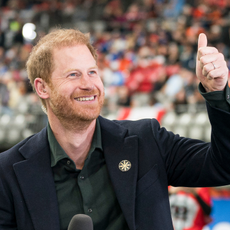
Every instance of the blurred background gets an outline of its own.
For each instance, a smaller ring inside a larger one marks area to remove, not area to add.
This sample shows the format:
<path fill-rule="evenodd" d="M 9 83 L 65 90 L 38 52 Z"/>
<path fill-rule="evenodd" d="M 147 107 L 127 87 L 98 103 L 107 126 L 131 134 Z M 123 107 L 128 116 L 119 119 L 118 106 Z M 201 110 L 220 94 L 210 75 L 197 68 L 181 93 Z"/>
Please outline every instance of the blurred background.
<path fill-rule="evenodd" d="M 23 139 L 41 130 L 47 124 L 47 118 L 41 109 L 41 103 L 29 84 L 25 64 L 32 47 L 43 36 L 55 28 L 76 28 L 91 35 L 91 41 L 98 51 L 98 64 L 101 77 L 104 83 L 106 95 L 102 115 L 110 119 L 124 119 L 155 118 L 167 129 L 184 136 L 209 141 L 211 132 L 204 101 L 197 90 L 198 82 L 195 75 L 195 65 L 198 34 L 202 32 L 206 33 L 210 46 L 214 46 L 223 53 L 230 68 L 230 0 L 107 0 L 53 0 L 47 1 L 37 0 L 0 0 L 0 152 L 4 151 Z M 209 189 L 212 207 L 212 219 L 205 229 L 221 230 L 230 230 L 230 190 L 227 185 L 223 187 Z"/>

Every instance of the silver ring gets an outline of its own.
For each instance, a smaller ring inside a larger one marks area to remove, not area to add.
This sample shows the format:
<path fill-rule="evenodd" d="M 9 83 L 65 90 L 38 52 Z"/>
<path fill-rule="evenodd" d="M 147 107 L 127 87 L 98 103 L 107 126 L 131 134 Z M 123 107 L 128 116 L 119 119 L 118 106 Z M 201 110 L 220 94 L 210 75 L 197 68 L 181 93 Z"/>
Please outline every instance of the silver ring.
<path fill-rule="evenodd" d="M 214 63 L 212 62 L 214 69 L 216 69 L 216 67 Z"/>

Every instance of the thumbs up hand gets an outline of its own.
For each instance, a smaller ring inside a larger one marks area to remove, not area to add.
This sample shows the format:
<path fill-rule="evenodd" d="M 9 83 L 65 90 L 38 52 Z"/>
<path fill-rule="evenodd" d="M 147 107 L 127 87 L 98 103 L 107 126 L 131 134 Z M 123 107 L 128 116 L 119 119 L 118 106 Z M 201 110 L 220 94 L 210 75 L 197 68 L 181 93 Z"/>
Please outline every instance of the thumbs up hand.
<path fill-rule="evenodd" d="M 196 65 L 196 74 L 198 78 L 207 92 L 218 91 L 224 90 L 225 87 L 227 82 L 228 76 L 228 68 L 224 59 L 224 58 L 223 54 L 218 52 L 218 50 L 214 47 L 208 47 L 207 44 L 207 39 L 206 35 L 202 33 L 202 34 L 199 35 L 198 42 L 197 62 Z"/>

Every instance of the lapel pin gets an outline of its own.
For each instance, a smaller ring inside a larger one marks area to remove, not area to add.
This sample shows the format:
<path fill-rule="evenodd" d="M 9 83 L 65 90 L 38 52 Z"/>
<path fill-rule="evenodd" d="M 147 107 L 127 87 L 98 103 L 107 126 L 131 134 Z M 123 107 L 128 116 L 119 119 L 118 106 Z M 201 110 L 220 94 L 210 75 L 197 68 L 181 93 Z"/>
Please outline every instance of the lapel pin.
<path fill-rule="evenodd" d="M 122 172 L 126 172 L 130 170 L 131 168 L 131 162 L 127 160 L 122 160 L 119 164 L 118 166 L 119 168 Z"/>

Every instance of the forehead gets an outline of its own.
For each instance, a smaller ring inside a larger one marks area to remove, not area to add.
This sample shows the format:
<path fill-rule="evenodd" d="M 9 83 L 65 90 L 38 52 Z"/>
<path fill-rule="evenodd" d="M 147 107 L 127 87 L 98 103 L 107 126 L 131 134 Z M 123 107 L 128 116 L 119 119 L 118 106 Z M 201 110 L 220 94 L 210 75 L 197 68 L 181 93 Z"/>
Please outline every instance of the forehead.
<path fill-rule="evenodd" d="M 92 56 L 91 52 L 90 51 L 86 45 L 80 44 L 77 44 L 69 46 L 65 46 L 55 47 L 53 50 L 53 56 L 56 57 L 61 56 L 59 55 L 73 56 L 71 55 L 77 56 L 85 54 Z"/>
<path fill-rule="evenodd" d="M 74 63 L 75 65 L 79 64 L 81 65 L 86 64 L 90 64 L 94 63 L 95 64 L 96 62 L 90 51 L 86 45 L 82 45 L 78 44 L 79 45 L 67 46 L 58 48 L 54 48 L 53 52 L 53 56 L 55 67 L 62 66 L 63 64 L 68 65 L 72 64 Z"/>

